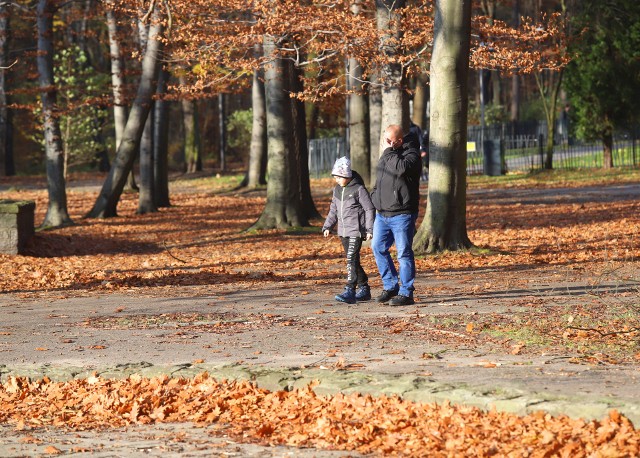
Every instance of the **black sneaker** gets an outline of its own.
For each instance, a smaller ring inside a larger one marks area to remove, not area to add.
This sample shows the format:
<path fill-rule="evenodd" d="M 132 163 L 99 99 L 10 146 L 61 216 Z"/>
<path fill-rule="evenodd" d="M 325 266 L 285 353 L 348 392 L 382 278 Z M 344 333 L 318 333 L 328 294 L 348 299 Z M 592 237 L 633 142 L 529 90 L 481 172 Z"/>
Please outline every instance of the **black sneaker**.
<path fill-rule="evenodd" d="M 414 301 L 412 297 L 401 295 L 397 295 L 397 296 L 393 298 L 390 302 L 391 307 L 392 306 L 402 306 L 413 305 Z"/>
<path fill-rule="evenodd" d="M 397 290 L 383 290 L 381 294 L 376 298 L 377 302 L 381 303 L 385 303 L 389 301 L 393 297 L 397 296 L 398 292 Z"/>

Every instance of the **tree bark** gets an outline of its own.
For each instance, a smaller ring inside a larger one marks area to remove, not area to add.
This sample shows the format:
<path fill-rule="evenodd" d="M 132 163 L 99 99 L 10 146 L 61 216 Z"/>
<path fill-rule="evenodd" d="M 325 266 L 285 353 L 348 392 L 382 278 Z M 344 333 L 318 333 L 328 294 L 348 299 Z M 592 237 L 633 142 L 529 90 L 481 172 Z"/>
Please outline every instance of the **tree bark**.
<path fill-rule="evenodd" d="M 192 99 L 182 98 L 181 103 L 183 116 L 184 136 L 184 153 L 187 166 L 187 173 L 193 173 L 198 171 L 198 163 L 201 152 L 198 125 L 197 107 L 196 102 Z M 180 76 L 180 85 L 187 85 L 184 76 Z"/>
<path fill-rule="evenodd" d="M 287 85 L 289 81 L 288 67 L 282 59 L 275 55 L 276 45 L 273 36 L 264 36 L 264 55 L 273 60 L 265 67 L 265 84 L 267 115 L 268 172 L 267 193 L 266 205 L 261 215 L 252 228 L 257 229 L 299 227 L 308 225 L 308 221 L 300 205 L 299 186 L 295 184 L 297 168 L 295 151 L 293 151 L 290 130 L 293 124 L 291 104 L 287 89 Z"/>
<path fill-rule="evenodd" d="M 46 157 L 47 184 L 49 201 L 47 211 L 41 227 L 57 227 L 72 224 L 67 208 L 66 184 L 64 177 L 64 151 L 62 147 L 59 120 L 56 111 L 56 104 L 57 94 L 54 80 L 53 63 L 54 50 L 53 45 L 53 25 L 54 7 L 49 0 L 39 0 L 37 7 L 38 48 L 37 64 L 39 76 L 39 82 L 44 123 L 44 134 Z"/>
<path fill-rule="evenodd" d="M 168 71 L 163 67 L 159 69 L 157 88 L 156 91 L 159 97 L 154 104 L 153 152 L 154 150 L 154 200 L 157 207 L 170 207 L 168 179 L 168 153 L 169 131 L 169 102 L 163 98 L 167 90 L 167 84 L 170 76 Z"/>
<path fill-rule="evenodd" d="M 363 69 L 357 59 L 351 57 L 348 60 L 347 88 L 349 92 L 347 101 L 349 105 L 349 145 L 350 157 L 352 169 L 356 170 L 363 178 L 366 186 L 369 186 L 371 173 L 371 162 L 369 146 L 369 135 L 367 117 L 368 112 L 367 101 L 367 95 L 363 78 Z M 351 13 L 356 16 L 360 14 L 361 6 L 359 2 L 354 2 L 351 6 Z"/>
<path fill-rule="evenodd" d="M 557 113 L 557 101 L 559 92 L 562 82 L 564 71 L 559 69 L 557 80 L 553 78 L 553 73 L 550 73 L 549 90 L 545 89 L 541 76 L 535 73 L 536 82 L 542 99 L 547 125 L 547 132 L 545 150 L 545 155 L 544 168 L 548 170 L 553 169 L 553 157 L 555 140 Z"/>
<path fill-rule="evenodd" d="M 0 5 L 0 175 L 5 176 L 9 176 L 15 174 L 13 163 L 13 152 L 12 148 L 10 120 L 9 97 L 7 93 L 8 86 L 7 77 L 7 68 L 12 64 L 9 60 L 9 40 L 11 36 L 10 21 L 10 10 L 6 2 Z"/>
<path fill-rule="evenodd" d="M 376 183 L 376 167 L 382 151 L 380 138 L 381 136 L 382 110 L 382 94 L 377 75 L 375 73 L 370 76 L 369 95 L 369 135 L 370 157 L 370 176 L 369 183 Z"/>
<path fill-rule="evenodd" d="M 352 168 L 362 176 L 365 181 L 365 185 L 369 186 L 371 173 L 371 162 L 369 146 L 369 136 L 367 118 L 367 96 L 362 82 L 363 74 L 363 69 L 355 58 L 349 58 L 349 88 L 351 92 L 348 96 L 349 110 L 349 141 L 350 157 Z"/>
<path fill-rule="evenodd" d="M 120 45 L 120 40 L 118 34 L 117 18 L 113 9 L 113 0 L 106 0 L 106 13 L 111 64 L 111 73 L 112 89 L 114 101 L 114 119 L 116 146 L 117 151 L 122 139 L 125 126 L 127 119 L 127 109 L 124 91 L 125 85 L 124 70 L 124 61 Z"/>
<path fill-rule="evenodd" d="M 154 160 L 153 130 L 154 122 L 153 116 L 154 110 L 154 104 L 152 101 L 152 106 L 147 116 L 140 144 L 140 188 L 137 214 L 143 214 L 156 212 L 157 208 L 154 197 L 155 193 L 154 186 L 155 181 L 154 174 L 155 169 Z"/>
<path fill-rule="evenodd" d="M 427 113 L 426 114 L 427 103 L 429 96 L 429 87 L 427 83 L 427 78 L 425 73 L 419 73 L 416 78 L 416 85 L 413 101 L 412 122 L 420 127 L 421 129 L 425 129 L 426 125 Z"/>
<path fill-rule="evenodd" d="M 431 93 L 429 190 L 425 217 L 415 237 L 413 246 L 416 253 L 429 253 L 447 249 L 452 250 L 465 249 L 472 246 L 467 234 L 466 223 L 466 153 L 468 98 L 468 83 L 470 36 L 471 0 L 436 0 L 436 8 L 434 28 L 434 41 L 431 65 Z"/>
<path fill-rule="evenodd" d="M 300 206 L 307 219 L 317 218 L 321 217 L 315 205 L 312 197 L 310 183 L 309 160 L 308 142 L 306 128 L 306 111 L 304 102 L 296 98 L 290 98 L 293 122 L 293 132 L 295 162 L 297 166 L 297 171 L 292 179 L 292 185 L 297 183 L 299 190 Z M 295 67 L 292 61 L 287 61 L 289 67 L 290 87 L 292 93 L 302 92 L 304 90 L 301 76 L 301 70 Z"/>
<path fill-rule="evenodd" d="M 602 138 L 603 146 L 603 169 L 610 169 L 614 167 L 613 158 L 613 127 L 604 130 Z M 608 121 L 607 123 L 609 126 L 610 124 Z"/>
<path fill-rule="evenodd" d="M 248 179 L 246 186 L 252 189 L 257 187 L 266 183 L 267 145 L 266 115 L 265 104 L 265 88 L 262 80 L 264 72 L 260 69 L 254 70 L 252 88 L 252 133 L 249 160 L 248 173 L 247 177 Z"/>
<path fill-rule="evenodd" d="M 381 68 L 380 80 L 383 84 L 382 89 L 382 107 L 381 122 L 378 142 L 381 152 L 384 148 L 382 144 L 384 131 L 389 125 L 401 125 L 404 131 L 408 132 L 409 126 L 408 111 L 404 109 L 404 102 L 403 77 L 401 65 L 393 61 L 397 53 L 397 43 L 400 37 L 400 19 L 395 10 L 404 6 L 406 0 L 376 0 L 376 6 L 377 28 L 382 34 L 381 52 L 388 61 Z"/>
<path fill-rule="evenodd" d="M 520 86 L 519 75 L 515 74 L 511 78 L 510 120 L 514 122 L 518 121 L 520 117 L 519 107 L 520 101 Z M 513 4 L 512 15 L 513 26 L 517 29 L 520 25 L 520 0 L 514 0 Z"/>
<path fill-rule="evenodd" d="M 142 72 L 136 96 L 125 127 L 121 144 L 118 148 L 115 160 L 109 174 L 93 207 L 87 216 L 107 218 L 117 215 L 117 205 L 125 185 L 127 177 L 131 170 L 139 147 L 145 124 L 152 104 L 152 97 L 156 89 L 156 82 L 158 70 L 158 61 L 157 57 L 161 46 L 160 37 L 163 31 L 159 9 L 156 7 L 152 16 L 152 23 L 150 28 L 149 39 L 142 63 Z"/>

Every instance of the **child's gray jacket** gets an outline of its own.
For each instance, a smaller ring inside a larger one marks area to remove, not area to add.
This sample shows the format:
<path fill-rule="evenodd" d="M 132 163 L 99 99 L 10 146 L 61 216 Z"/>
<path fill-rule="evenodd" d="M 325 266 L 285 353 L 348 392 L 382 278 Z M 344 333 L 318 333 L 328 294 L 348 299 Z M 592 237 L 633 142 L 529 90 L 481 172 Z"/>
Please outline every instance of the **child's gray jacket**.
<path fill-rule="evenodd" d="M 373 226 L 375 215 L 375 210 L 369 194 L 360 175 L 354 171 L 352 173 L 353 178 L 346 187 L 335 186 L 329 212 L 321 230 L 330 230 L 337 222 L 337 232 L 340 237 L 352 237 L 359 236 L 363 237 L 368 233 L 373 233 Z"/>

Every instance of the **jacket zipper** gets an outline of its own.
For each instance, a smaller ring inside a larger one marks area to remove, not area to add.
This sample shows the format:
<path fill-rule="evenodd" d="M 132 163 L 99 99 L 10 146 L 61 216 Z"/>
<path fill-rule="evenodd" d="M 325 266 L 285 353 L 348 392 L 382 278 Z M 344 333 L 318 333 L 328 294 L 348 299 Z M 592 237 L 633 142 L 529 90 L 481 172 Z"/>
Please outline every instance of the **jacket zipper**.
<path fill-rule="evenodd" d="M 344 200 L 344 194 L 346 187 L 342 187 L 342 192 L 340 210 L 340 217 L 342 224 L 343 234 L 345 234 L 344 214 L 343 210 Z"/>

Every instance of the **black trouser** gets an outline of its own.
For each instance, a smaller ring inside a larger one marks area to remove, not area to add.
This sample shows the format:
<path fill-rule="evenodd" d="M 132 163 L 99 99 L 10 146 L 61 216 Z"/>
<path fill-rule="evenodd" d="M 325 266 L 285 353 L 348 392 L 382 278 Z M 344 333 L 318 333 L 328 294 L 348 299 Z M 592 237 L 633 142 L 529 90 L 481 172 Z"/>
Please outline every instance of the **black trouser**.
<path fill-rule="evenodd" d="M 362 243 L 362 239 L 359 235 L 358 237 L 341 237 L 340 236 L 347 260 L 347 285 L 354 288 L 358 285 L 364 285 L 368 284 L 368 277 L 360 263 L 360 250 Z"/>

